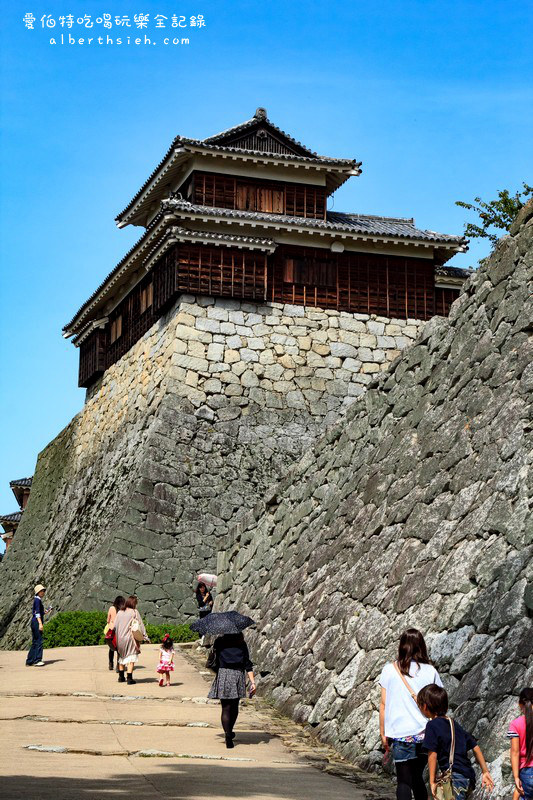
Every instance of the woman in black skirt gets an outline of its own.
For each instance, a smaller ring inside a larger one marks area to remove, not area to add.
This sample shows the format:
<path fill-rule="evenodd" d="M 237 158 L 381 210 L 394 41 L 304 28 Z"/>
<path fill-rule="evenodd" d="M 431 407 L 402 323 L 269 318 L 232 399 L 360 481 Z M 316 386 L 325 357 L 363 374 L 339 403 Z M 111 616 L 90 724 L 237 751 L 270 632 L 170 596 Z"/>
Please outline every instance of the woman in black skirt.
<path fill-rule="evenodd" d="M 215 640 L 216 667 L 217 673 L 207 697 L 220 700 L 222 709 L 221 720 L 227 748 L 233 748 L 235 735 L 233 731 L 239 712 L 239 701 L 246 696 L 246 672 L 250 683 L 250 698 L 256 693 L 256 687 L 252 664 L 243 634 L 227 634 Z"/>

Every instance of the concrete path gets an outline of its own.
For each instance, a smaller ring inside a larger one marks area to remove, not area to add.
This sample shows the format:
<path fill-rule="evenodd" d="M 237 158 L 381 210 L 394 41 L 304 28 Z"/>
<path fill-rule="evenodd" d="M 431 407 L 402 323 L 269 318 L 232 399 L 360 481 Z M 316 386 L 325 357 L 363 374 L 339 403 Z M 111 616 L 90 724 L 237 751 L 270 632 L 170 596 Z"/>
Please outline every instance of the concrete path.
<path fill-rule="evenodd" d="M 206 700 L 209 674 L 202 674 L 190 658 L 178 651 L 172 687 L 160 688 L 155 680 L 158 646 L 144 646 L 135 687 L 117 683 L 117 676 L 107 668 L 107 647 L 65 648 L 45 651 L 46 667 L 25 668 L 25 653 L 0 651 L 0 799 L 5 800 L 76 800 L 80 798 L 187 798 L 191 800 L 220 800 L 224 798 L 252 798 L 256 800 L 321 800 L 361 800 L 383 796 L 360 782 L 359 786 L 310 766 L 309 751 L 306 757 L 285 745 L 283 736 L 273 734 L 267 715 L 256 707 L 256 701 L 245 701 L 237 725 L 236 748 L 227 751 L 220 728 L 218 703 Z M 317 763 L 325 758 L 317 752 Z"/>

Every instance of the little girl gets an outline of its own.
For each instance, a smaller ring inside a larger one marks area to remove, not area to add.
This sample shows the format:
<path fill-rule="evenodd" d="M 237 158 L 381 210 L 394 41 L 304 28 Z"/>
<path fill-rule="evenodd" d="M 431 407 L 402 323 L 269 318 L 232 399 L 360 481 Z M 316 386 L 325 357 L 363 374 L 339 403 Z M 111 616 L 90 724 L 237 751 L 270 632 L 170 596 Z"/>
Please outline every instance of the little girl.
<path fill-rule="evenodd" d="M 524 800 L 533 800 L 533 688 L 524 688 L 519 694 L 519 706 L 521 715 L 510 723 L 508 733 L 511 743 L 510 753 L 512 770 L 516 788 L 514 799 L 517 795 Z"/>
<path fill-rule="evenodd" d="M 170 674 L 174 669 L 173 658 L 174 660 L 174 651 L 173 642 L 169 635 L 165 634 L 163 638 L 162 644 L 159 655 L 159 663 L 157 669 L 157 673 L 161 675 L 159 682 L 159 686 L 163 687 L 166 678 L 166 686 L 170 686 Z"/>

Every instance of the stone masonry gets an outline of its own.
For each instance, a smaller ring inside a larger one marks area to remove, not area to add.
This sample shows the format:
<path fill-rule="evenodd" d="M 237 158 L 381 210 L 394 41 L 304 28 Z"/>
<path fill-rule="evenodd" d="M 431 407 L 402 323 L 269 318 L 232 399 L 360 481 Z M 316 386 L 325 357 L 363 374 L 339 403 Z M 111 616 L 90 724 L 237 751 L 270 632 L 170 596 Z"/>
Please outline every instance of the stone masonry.
<path fill-rule="evenodd" d="M 28 636 L 26 601 L 36 580 L 49 586 L 48 597 L 55 610 L 104 608 L 118 594 L 138 593 L 142 612 L 149 621 L 180 620 L 195 612 L 192 589 L 196 572 L 216 569 L 216 551 L 223 546 L 229 520 L 251 508 L 266 487 L 312 444 L 318 432 L 335 422 L 365 389 L 418 334 L 424 323 L 274 304 L 265 306 L 203 297 L 183 296 L 89 392 L 84 408 L 39 456 L 30 500 L 14 542 L 0 568 L 0 645 L 20 646 Z"/>
<path fill-rule="evenodd" d="M 248 635 L 263 691 L 285 711 L 314 727 L 317 735 L 347 757 L 365 766 L 380 764 L 378 717 L 379 689 L 377 682 L 383 664 L 396 656 L 399 634 L 410 625 L 422 629 L 430 644 L 430 653 L 450 693 L 454 716 L 477 737 L 492 767 L 500 797 L 512 794 L 506 726 L 517 713 L 517 695 L 522 687 L 533 685 L 533 552 L 531 444 L 533 384 L 533 203 L 528 204 L 489 260 L 468 281 L 448 318 L 431 319 L 414 344 L 350 406 L 345 419 L 325 433 L 244 518 L 234 525 L 219 558 L 220 607 L 235 606 L 258 621 Z"/>

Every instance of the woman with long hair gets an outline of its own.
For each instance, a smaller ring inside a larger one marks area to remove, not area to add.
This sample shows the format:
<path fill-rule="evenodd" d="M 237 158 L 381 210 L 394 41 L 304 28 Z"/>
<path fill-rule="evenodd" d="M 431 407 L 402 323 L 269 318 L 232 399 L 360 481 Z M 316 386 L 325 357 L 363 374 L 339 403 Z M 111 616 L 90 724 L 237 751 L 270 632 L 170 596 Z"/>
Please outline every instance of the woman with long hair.
<path fill-rule="evenodd" d="M 119 677 L 118 682 L 126 682 L 125 671 L 127 675 L 127 684 L 134 684 L 133 671 L 140 652 L 140 642 L 135 639 L 133 633 L 133 626 L 140 630 L 145 642 L 149 642 L 145 627 L 137 608 L 138 598 L 132 594 L 126 599 L 124 609 L 117 612 L 115 623 L 117 642 Z"/>
<path fill-rule="evenodd" d="M 520 716 L 510 723 L 508 735 L 511 741 L 510 755 L 513 775 L 517 792 L 525 800 L 533 800 L 533 688 L 527 687 L 520 692 L 519 701 Z"/>
<path fill-rule="evenodd" d="M 109 670 L 113 672 L 114 666 L 114 654 L 116 651 L 116 636 L 113 635 L 117 613 L 125 607 L 125 598 L 122 596 L 117 596 L 111 606 L 109 607 L 107 615 L 106 636 L 106 641 L 109 647 Z M 118 669 L 118 655 L 117 657 L 117 671 Z"/>
<path fill-rule="evenodd" d="M 199 617 L 202 618 L 208 615 L 212 610 L 214 601 L 210 592 L 209 592 L 205 583 L 199 582 L 196 591 L 196 599 L 199 610 Z"/>
<path fill-rule="evenodd" d="M 424 767 L 427 763 L 427 757 L 422 748 L 427 719 L 420 710 L 417 703 L 417 693 L 424 687 L 430 684 L 436 684 L 442 688 L 442 682 L 437 671 L 430 661 L 423 635 L 419 630 L 412 628 L 405 631 L 400 638 L 397 661 L 384 665 L 380 678 L 381 698 L 379 717 L 381 739 L 386 752 L 392 751 L 397 777 L 397 800 L 423 800 L 427 800 L 427 791 L 423 778 Z"/>

